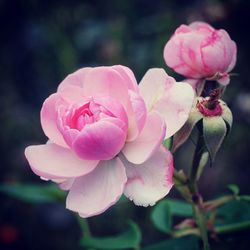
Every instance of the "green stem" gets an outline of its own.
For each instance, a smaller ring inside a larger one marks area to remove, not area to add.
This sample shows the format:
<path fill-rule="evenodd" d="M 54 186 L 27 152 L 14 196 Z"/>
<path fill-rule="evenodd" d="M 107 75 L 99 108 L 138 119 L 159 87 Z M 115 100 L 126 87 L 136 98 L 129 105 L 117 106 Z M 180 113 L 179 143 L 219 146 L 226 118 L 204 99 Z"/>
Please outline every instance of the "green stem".
<path fill-rule="evenodd" d="M 214 227 L 213 231 L 211 232 L 218 234 L 223 234 L 232 233 L 243 230 L 250 229 L 250 221 L 243 221 L 245 222 L 236 223 L 225 225 L 218 226 Z M 172 233 L 173 237 L 177 237 L 176 238 L 185 236 L 190 235 L 195 235 L 200 236 L 200 232 L 198 228 L 189 228 L 187 229 L 179 230 L 175 231 Z"/>
<path fill-rule="evenodd" d="M 200 162 L 202 156 L 204 144 L 204 140 L 202 135 L 198 132 L 198 139 L 194 154 L 191 171 L 190 172 L 190 187 L 192 192 L 197 192 L 197 178 Z"/>
<path fill-rule="evenodd" d="M 193 209 L 197 226 L 198 226 L 203 243 L 203 248 L 204 250 L 208 250 L 210 249 L 208 241 L 208 237 L 207 222 L 206 216 L 204 212 L 204 210 L 199 204 L 197 205 L 193 205 Z"/>
<path fill-rule="evenodd" d="M 203 248 L 204 250 L 208 250 L 210 249 L 208 241 L 208 237 L 207 220 L 202 198 L 199 193 L 198 190 L 197 183 L 199 168 L 200 163 L 203 152 L 204 142 L 203 136 L 198 132 L 198 139 L 194 154 L 192 166 L 190 173 L 189 180 L 190 180 L 189 185 L 190 191 L 192 195 L 192 204 L 195 220 L 200 232 L 203 243 Z"/>
<path fill-rule="evenodd" d="M 182 175 L 179 173 L 178 172 L 175 168 L 174 171 L 174 175 L 173 173 L 174 181 L 179 184 L 186 185 L 187 183 L 187 178 L 186 178 Z"/>
<path fill-rule="evenodd" d="M 215 227 L 214 231 L 219 234 L 223 234 L 239 231 L 243 230 L 248 229 L 250 228 L 250 221 L 243 221 L 245 222 L 236 223 L 227 225 L 219 226 Z"/>
<path fill-rule="evenodd" d="M 82 218 L 77 215 L 77 218 L 80 226 L 83 233 L 83 238 L 90 238 L 91 236 L 91 234 L 87 219 Z"/>

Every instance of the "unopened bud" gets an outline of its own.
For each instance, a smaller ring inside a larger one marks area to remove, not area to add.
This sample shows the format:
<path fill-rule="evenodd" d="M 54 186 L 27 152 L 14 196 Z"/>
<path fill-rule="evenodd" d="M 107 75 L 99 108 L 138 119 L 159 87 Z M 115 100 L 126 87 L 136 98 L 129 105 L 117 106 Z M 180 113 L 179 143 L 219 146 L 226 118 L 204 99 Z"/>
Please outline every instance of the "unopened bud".
<path fill-rule="evenodd" d="M 187 140 L 196 124 L 200 121 L 202 124 L 202 132 L 207 152 L 208 152 L 211 163 L 213 162 L 217 152 L 221 146 L 223 141 L 231 128 L 233 119 L 232 114 L 226 103 L 219 99 L 221 94 L 221 90 L 217 89 L 210 92 L 209 97 L 198 97 L 195 102 L 189 116 L 188 120 L 180 130 L 174 135 L 173 140 L 173 145 L 172 150 L 173 152 Z"/>

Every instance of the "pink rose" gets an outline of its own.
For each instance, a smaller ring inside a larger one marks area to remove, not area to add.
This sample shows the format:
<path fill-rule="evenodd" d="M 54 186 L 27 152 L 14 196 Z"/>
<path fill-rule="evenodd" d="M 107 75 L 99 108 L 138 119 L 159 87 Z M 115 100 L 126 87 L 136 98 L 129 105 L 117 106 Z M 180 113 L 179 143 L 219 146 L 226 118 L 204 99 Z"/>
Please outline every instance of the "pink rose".
<path fill-rule="evenodd" d="M 150 71 L 146 75 L 139 88 L 132 72 L 129 68 L 119 65 L 110 67 L 83 68 L 68 76 L 59 86 L 57 91 L 46 99 L 41 110 L 41 122 L 44 132 L 49 139 L 47 144 L 26 147 L 25 155 L 33 171 L 42 178 L 51 180 L 59 184 L 62 189 L 69 190 L 66 203 L 68 209 L 78 212 L 83 218 L 99 214 L 103 212 L 117 201 L 123 193 L 136 204 L 145 206 L 152 205 L 167 194 L 172 187 L 173 161 L 171 153 L 160 145 L 165 137 L 166 130 L 165 117 L 169 119 L 169 131 L 166 135 L 170 136 L 180 128 L 186 120 L 193 100 L 193 91 L 188 84 L 178 84 L 162 70 L 155 69 Z M 167 111 L 163 111 L 162 116 L 158 113 L 164 106 Z M 166 91 L 166 93 L 157 93 L 160 91 Z M 153 102 L 150 98 L 154 98 Z"/>
<path fill-rule="evenodd" d="M 181 25 L 167 43 L 164 50 L 164 57 L 166 64 L 177 72 L 187 77 L 196 79 L 207 78 L 214 79 L 224 85 L 228 84 L 230 80 L 228 73 L 234 68 L 236 61 L 236 54 L 237 50 L 235 42 L 233 41 L 225 30 L 217 30 L 210 26 L 209 24 L 201 22 L 195 22 L 188 25 Z"/>

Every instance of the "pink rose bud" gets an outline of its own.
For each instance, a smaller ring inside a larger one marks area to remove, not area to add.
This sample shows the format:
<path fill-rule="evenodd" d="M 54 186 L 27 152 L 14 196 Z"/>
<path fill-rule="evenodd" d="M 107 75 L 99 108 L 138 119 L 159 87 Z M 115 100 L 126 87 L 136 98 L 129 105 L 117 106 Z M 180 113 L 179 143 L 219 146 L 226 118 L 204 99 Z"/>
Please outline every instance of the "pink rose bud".
<path fill-rule="evenodd" d="M 177 72 L 189 78 L 198 79 L 206 78 L 207 79 L 216 80 L 223 85 L 227 85 L 230 81 L 228 73 L 234 68 L 236 61 L 236 54 L 237 50 L 235 42 L 230 37 L 226 31 L 222 29 L 218 30 L 215 29 L 208 24 L 203 22 L 195 22 L 188 25 L 181 25 L 167 43 L 164 49 L 164 58 L 167 65 Z"/>
<path fill-rule="evenodd" d="M 152 69 L 145 75 L 139 87 L 132 71 L 126 67 L 117 65 L 109 67 L 83 68 L 66 77 L 59 86 L 57 92 L 51 95 L 44 101 L 41 111 L 41 123 L 43 131 L 48 138 L 48 143 L 40 145 L 33 145 L 26 148 L 25 155 L 34 173 L 44 179 L 53 181 L 59 184 L 60 188 L 70 191 L 67 197 L 67 208 L 77 212 L 83 217 L 87 217 L 99 214 L 103 212 L 117 201 L 123 193 L 137 205 L 147 206 L 152 205 L 167 194 L 173 185 L 173 161 L 171 153 L 162 146 L 163 138 L 172 136 L 186 121 L 192 105 L 194 95 L 191 87 L 186 83 L 177 83 L 161 69 Z"/>

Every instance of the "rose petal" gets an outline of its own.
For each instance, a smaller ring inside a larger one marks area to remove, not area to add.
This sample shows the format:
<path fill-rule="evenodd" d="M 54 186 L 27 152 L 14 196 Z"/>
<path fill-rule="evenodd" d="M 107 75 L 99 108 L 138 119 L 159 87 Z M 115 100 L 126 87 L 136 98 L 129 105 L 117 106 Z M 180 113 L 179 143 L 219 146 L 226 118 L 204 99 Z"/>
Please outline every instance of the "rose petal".
<path fill-rule="evenodd" d="M 60 95 L 56 93 L 57 94 L 53 94 L 47 98 L 43 104 L 40 115 L 42 128 L 46 136 L 53 142 L 61 146 L 68 148 L 67 144 L 65 142 L 61 133 L 58 129 L 57 124 L 58 115 L 57 111 L 57 107 L 60 105 L 64 105 L 65 101 L 62 99 Z"/>
<path fill-rule="evenodd" d="M 25 149 L 25 155 L 33 171 L 38 175 L 45 178 L 52 179 L 68 178 L 81 176 L 86 174 L 90 172 L 95 168 L 99 161 L 92 161 L 82 160 L 77 157 L 71 150 L 64 148 L 52 143 L 48 143 L 50 144 L 30 146 Z"/>
<path fill-rule="evenodd" d="M 192 88 L 188 83 L 180 82 L 181 83 L 176 83 L 170 88 L 165 92 L 165 96 L 160 99 L 155 105 L 153 110 L 158 111 L 164 119 L 166 123 L 167 128 L 166 132 L 165 139 L 170 137 L 180 129 L 184 124 L 188 118 L 193 103 L 194 97 L 194 92 Z"/>
<path fill-rule="evenodd" d="M 89 72 L 88 73 L 85 78 L 84 90 L 84 94 L 88 96 L 110 96 L 121 102 L 126 110 L 128 103 L 128 91 L 127 86 L 123 77 L 115 70 L 110 67 L 96 67 L 98 68 L 94 68 Z"/>
<path fill-rule="evenodd" d="M 118 119 L 114 118 L 106 118 L 108 119 L 103 119 L 95 123 L 87 125 L 84 128 L 78 136 L 73 144 L 73 148 L 79 157 L 83 159 L 94 160 L 109 160 L 116 156 L 120 151 L 124 145 L 127 133 L 123 130 L 124 122 Z"/>
<path fill-rule="evenodd" d="M 67 208 L 80 214 L 80 216 L 85 218 L 99 214 L 103 212 L 108 208 L 114 204 L 120 197 L 123 192 L 124 186 L 127 180 L 124 166 L 119 158 L 114 159 L 109 161 L 101 161 L 98 165 L 94 171 L 87 175 L 82 177 L 76 178 L 71 188 L 66 201 Z"/>
<path fill-rule="evenodd" d="M 165 123 L 158 113 L 154 112 L 152 112 L 148 114 L 146 122 L 144 127 L 142 131 L 138 137 L 134 141 L 126 143 L 122 151 L 125 156 L 127 159 L 129 161 L 136 164 L 140 164 L 146 161 L 154 152 L 159 146 L 162 142 L 165 135 Z"/>
<path fill-rule="evenodd" d="M 83 88 L 84 83 L 85 79 L 86 76 L 89 71 L 91 71 L 92 68 L 90 67 L 87 67 L 80 69 L 73 73 L 68 75 L 60 84 L 58 87 L 58 92 L 62 91 L 65 87 L 73 86 L 77 86 L 78 87 Z"/>
<path fill-rule="evenodd" d="M 162 147 L 157 151 L 147 161 L 140 165 L 135 165 L 123 159 L 123 162 L 126 168 L 128 180 L 125 186 L 124 193 L 130 200 L 133 200 L 136 205 L 146 206 L 155 204 L 159 200 L 168 194 L 173 185 L 172 177 L 173 175 L 173 158 L 170 152 Z"/>
<path fill-rule="evenodd" d="M 164 51 L 164 59 L 166 63 L 169 67 L 174 69 L 176 72 L 189 77 L 195 78 L 199 78 L 203 76 L 201 71 L 203 68 L 203 64 L 201 56 L 199 51 L 201 43 L 204 37 L 203 35 L 194 35 L 192 31 L 187 33 L 185 30 L 185 33 L 180 33 L 176 34 L 169 40 L 165 46 Z"/>
<path fill-rule="evenodd" d="M 129 120 L 129 125 L 127 139 L 125 140 L 130 141 L 131 141 L 135 140 L 143 128 L 145 124 L 146 121 L 147 111 L 145 103 L 142 97 L 137 93 L 129 90 L 129 97 L 131 105 L 131 108 L 127 111 Z"/>
<path fill-rule="evenodd" d="M 153 68 L 148 70 L 142 79 L 139 85 L 140 94 L 142 95 L 146 104 L 148 110 L 151 111 L 156 102 L 164 95 L 168 88 L 170 88 L 175 82 L 174 78 L 170 77 L 162 68 Z"/>
<path fill-rule="evenodd" d="M 72 86 L 68 85 L 70 86 L 65 86 L 63 89 L 58 92 L 60 94 L 61 98 L 65 100 L 68 104 L 80 102 L 84 102 L 88 99 L 83 93 L 83 88 L 81 88 L 78 86 Z"/>
<path fill-rule="evenodd" d="M 136 79 L 133 73 L 128 67 L 121 65 L 116 65 L 111 68 L 115 70 L 124 78 L 124 82 L 126 83 L 128 89 L 132 90 L 133 91 L 138 93 L 138 87 Z"/>

